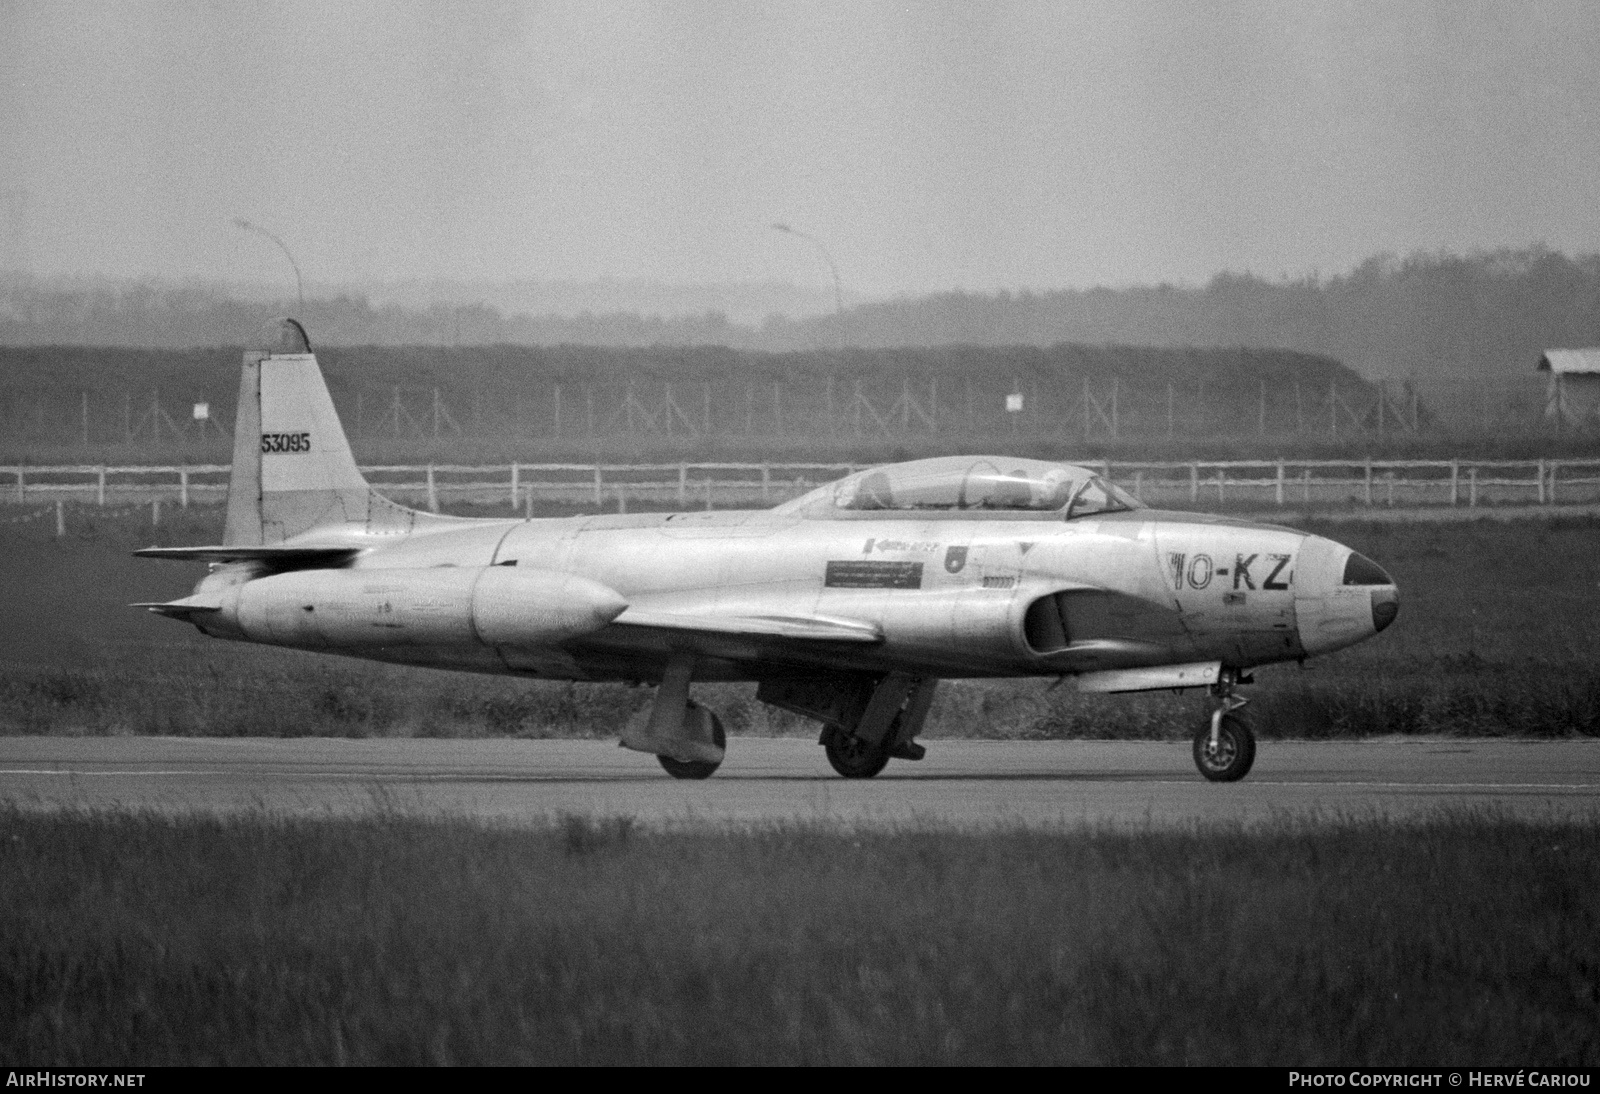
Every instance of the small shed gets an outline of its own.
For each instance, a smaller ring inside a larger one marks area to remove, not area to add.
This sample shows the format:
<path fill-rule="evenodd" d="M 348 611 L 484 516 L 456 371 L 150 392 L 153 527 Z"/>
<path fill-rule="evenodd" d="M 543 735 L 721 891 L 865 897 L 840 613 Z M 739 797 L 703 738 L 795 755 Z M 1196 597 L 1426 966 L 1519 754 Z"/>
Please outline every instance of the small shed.
<path fill-rule="evenodd" d="M 1600 347 L 1576 349 L 1549 349 L 1542 355 L 1537 369 L 1549 372 L 1545 418 L 1554 423 L 1558 431 L 1570 428 L 1580 429 L 1600 427 Z"/>

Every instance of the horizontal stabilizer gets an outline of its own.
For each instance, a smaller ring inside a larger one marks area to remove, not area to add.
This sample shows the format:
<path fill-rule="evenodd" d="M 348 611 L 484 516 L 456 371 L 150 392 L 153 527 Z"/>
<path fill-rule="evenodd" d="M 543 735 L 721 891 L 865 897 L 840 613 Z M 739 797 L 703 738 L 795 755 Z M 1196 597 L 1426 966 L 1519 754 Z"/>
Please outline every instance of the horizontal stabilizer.
<path fill-rule="evenodd" d="M 615 619 L 615 625 L 647 627 L 709 634 L 860 643 L 881 643 L 884 635 L 876 625 L 855 620 L 813 616 L 807 617 L 694 614 L 630 609 Z"/>
<path fill-rule="evenodd" d="M 221 611 L 221 602 L 211 597 L 191 596 L 176 601 L 152 603 L 137 603 L 129 606 L 144 608 L 155 614 L 184 621 L 190 621 L 194 616 L 215 613 Z"/>
<path fill-rule="evenodd" d="M 352 558 L 361 549 L 354 547 L 273 546 L 240 546 L 159 547 L 151 547 L 134 551 L 135 555 L 140 557 L 186 561 L 228 562 L 235 561 L 261 561 L 295 567 L 326 566 L 338 565 Z"/>

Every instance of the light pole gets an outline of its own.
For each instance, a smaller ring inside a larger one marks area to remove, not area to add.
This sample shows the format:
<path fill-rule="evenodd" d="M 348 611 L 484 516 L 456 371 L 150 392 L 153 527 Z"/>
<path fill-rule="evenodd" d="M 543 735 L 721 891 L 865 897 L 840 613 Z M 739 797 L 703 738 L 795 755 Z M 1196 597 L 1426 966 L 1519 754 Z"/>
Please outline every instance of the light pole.
<path fill-rule="evenodd" d="M 297 285 L 297 298 L 299 311 L 303 314 L 305 309 L 301 272 L 291 252 L 282 239 L 270 231 L 243 218 L 235 217 L 233 221 L 234 225 L 242 230 L 257 233 L 266 237 L 281 249 L 294 271 Z"/>
<path fill-rule="evenodd" d="M 836 318 L 840 332 L 841 349 L 847 340 L 845 322 L 843 314 L 841 284 L 837 267 L 828 250 L 820 240 L 810 234 L 800 231 L 785 223 L 778 222 L 771 225 L 773 230 L 800 238 L 814 245 L 823 258 L 829 269 L 832 277 L 835 301 Z"/>

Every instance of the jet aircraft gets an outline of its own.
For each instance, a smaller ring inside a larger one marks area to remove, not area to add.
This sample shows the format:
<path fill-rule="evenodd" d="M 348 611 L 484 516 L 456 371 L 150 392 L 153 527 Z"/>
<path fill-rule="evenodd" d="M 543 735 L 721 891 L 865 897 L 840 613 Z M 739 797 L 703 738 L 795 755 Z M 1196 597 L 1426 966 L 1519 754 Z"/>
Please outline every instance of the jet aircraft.
<path fill-rule="evenodd" d="M 942 457 L 868 468 L 767 510 L 516 519 L 462 518 L 408 509 L 377 494 L 360 474 L 303 327 L 283 319 L 244 357 L 223 544 L 140 550 L 145 557 L 208 561 L 212 569 L 185 599 L 143 606 L 217 637 L 402 663 L 547 680 L 622 681 L 657 685 L 651 710 L 622 731 L 621 745 L 652 755 L 675 778 L 708 778 L 725 758 L 722 720 L 690 697 L 694 681 L 755 681 L 759 700 L 816 721 L 832 768 L 847 778 L 872 778 L 892 759 L 922 759 L 918 735 L 944 678 L 1073 677 L 1086 693 L 1204 688 L 1208 704 L 1192 738 L 1195 765 L 1209 781 L 1240 780 L 1254 763 L 1255 743 L 1238 690 L 1254 666 L 1305 659 L 1365 640 L 1390 625 L 1399 610 L 1397 586 L 1377 564 L 1332 540 L 1269 524 L 1150 508 L 1085 467 L 1002 456 Z"/>

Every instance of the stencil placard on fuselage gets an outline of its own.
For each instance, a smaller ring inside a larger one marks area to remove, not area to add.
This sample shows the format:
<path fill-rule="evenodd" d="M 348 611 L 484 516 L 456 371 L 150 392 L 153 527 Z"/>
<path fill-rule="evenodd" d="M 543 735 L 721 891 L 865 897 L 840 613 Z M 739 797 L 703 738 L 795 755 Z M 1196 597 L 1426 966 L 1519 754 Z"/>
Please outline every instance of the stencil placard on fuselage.
<path fill-rule="evenodd" d="M 920 589 L 922 584 L 923 563 L 880 560 L 842 560 L 826 562 L 825 586 L 831 588 Z"/>

